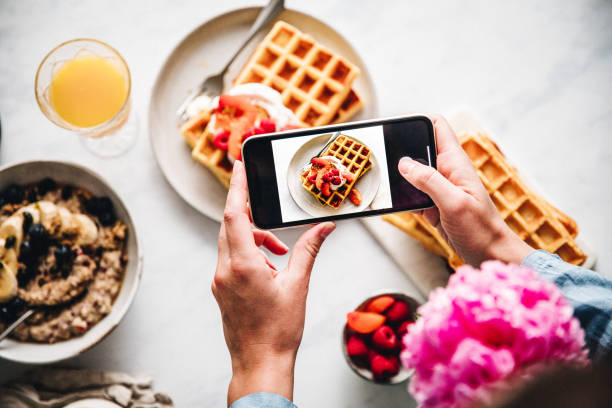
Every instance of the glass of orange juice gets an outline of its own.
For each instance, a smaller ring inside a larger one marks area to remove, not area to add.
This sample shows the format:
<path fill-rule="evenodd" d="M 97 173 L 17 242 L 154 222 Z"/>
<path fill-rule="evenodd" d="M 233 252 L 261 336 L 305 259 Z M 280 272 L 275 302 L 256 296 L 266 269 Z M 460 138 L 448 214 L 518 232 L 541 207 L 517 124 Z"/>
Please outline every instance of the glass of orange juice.
<path fill-rule="evenodd" d="M 112 47 L 100 41 L 92 39 L 74 39 L 58 45 L 45 56 L 38 69 L 35 82 L 35 91 L 38 104 L 45 115 L 55 124 L 84 136 L 81 140 L 90 151 L 102 157 L 118 156 L 126 152 L 135 142 L 137 131 L 137 123 L 135 115 L 130 115 L 130 102 L 131 80 L 129 69 L 123 57 Z"/>

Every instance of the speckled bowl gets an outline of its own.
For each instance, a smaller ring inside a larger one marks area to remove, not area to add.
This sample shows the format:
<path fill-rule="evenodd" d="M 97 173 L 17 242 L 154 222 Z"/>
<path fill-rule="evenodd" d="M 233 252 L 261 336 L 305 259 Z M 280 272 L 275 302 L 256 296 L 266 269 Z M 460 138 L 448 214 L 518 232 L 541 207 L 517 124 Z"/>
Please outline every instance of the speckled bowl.
<path fill-rule="evenodd" d="M 16 341 L 12 339 L 6 339 L 0 343 L 0 357 L 17 362 L 32 364 L 45 364 L 60 361 L 80 354 L 96 345 L 117 326 L 127 311 L 134 298 L 141 279 L 142 267 L 142 255 L 137 236 L 137 232 L 127 209 L 115 191 L 96 173 L 84 167 L 73 163 L 53 161 L 28 161 L 8 165 L 0 168 L 0 191 L 12 183 L 25 184 L 39 181 L 46 177 L 51 177 L 58 182 L 66 183 L 85 188 L 95 195 L 104 195 L 109 197 L 113 203 L 117 217 L 125 223 L 128 229 L 127 249 L 128 259 L 124 280 L 121 289 L 110 313 L 83 335 L 66 341 L 49 344 Z"/>
<path fill-rule="evenodd" d="M 372 372 L 368 369 L 357 365 L 353 362 L 348 354 L 346 344 L 351 333 L 347 324 L 345 323 L 342 334 L 341 343 L 343 354 L 348 365 L 356 374 L 364 379 L 377 384 L 390 385 L 399 384 L 404 382 L 410 378 L 412 374 L 412 370 L 407 370 L 400 365 L 400 372 L 385 382 L 376 381 L 373 376 Z M 371 300 L 377 297 L 386 295 L 404 301 L 410 306 L 413 317 L 416 310 L 420 305 L 420 303 L 410 296 L 397 290 L 389 289 L 377 291 L 361 303 L 353 310 L 358 311 L 363 311 Z"/>

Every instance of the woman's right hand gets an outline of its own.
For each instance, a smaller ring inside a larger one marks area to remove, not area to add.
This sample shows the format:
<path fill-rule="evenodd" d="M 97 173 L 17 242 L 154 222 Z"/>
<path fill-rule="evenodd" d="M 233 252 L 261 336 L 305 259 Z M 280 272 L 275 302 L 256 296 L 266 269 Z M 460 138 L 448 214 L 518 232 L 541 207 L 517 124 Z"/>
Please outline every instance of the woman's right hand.
<path fill-rule="evenodd" d="M 406 157 L 400 160 L 398 168 L 403 177 L 413 185 L 430 196 L 435 203 L 435 207 L 423 211 L 424 216 L 439 232 L 464 261 L 474 266 L 478 266 L 487 259 L 493 259 L 520 264 L 533 249 L 518 237 L 504 222 L 479 178 L 469 158 L 461 146 L 454 132 L 442 115 L 427 115 L 433 121 L 436 132 L 437 152 L 437 170 Z"/>

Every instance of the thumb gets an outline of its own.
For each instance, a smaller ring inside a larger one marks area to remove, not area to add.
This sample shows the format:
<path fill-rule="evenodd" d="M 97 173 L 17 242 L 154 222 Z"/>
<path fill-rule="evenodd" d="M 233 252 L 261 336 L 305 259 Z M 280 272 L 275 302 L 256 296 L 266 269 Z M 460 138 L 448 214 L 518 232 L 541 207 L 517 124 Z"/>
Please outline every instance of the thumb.
<path fill-rule="evenodd" d="M 458 187 L 453 184 L 434 168 L 430 166 L 420 163 L 408 157 L 404 157 L 399 161 L 398 168 L 401 175 L 410 183 L 417 188 L 430 196 L 438 208 L 444 209 L 454 201 L 462 191 Z"/>
<path fill-rule="evenodd" d="M 290 279 L 305 280 L 308 282 L 313 265 L 320 248 L 326 238 L 335 230 L 336 226 L 333 222 L 326 222 L 315 226 L 304 232 L 295 245 L 292 251 L 288 266 L 289 273 L 287 274 Z"/>

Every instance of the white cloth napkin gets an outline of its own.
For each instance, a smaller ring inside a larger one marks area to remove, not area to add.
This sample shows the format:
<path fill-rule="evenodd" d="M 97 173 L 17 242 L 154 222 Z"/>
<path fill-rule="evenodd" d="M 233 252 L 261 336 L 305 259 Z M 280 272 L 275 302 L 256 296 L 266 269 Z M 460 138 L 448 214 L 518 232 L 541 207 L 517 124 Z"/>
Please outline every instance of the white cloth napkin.
<path fill-rule="evenodd" d="M 0 407 L 7 408 L 58 408 L 77 401 L 94 398 L 108 401 L 116 404 L 121 407 L 140 408 L 170 408 L 174 407 L 172 400 L 168 395 L 156 392 L 152 389 L 153 378 L 148 375 L 133 375 L 117 372 L 108 372 L 99 370 L 60 368 L 47 367 L 38 369 L 28 372 L 18 379 L 0 387 Z"/>

